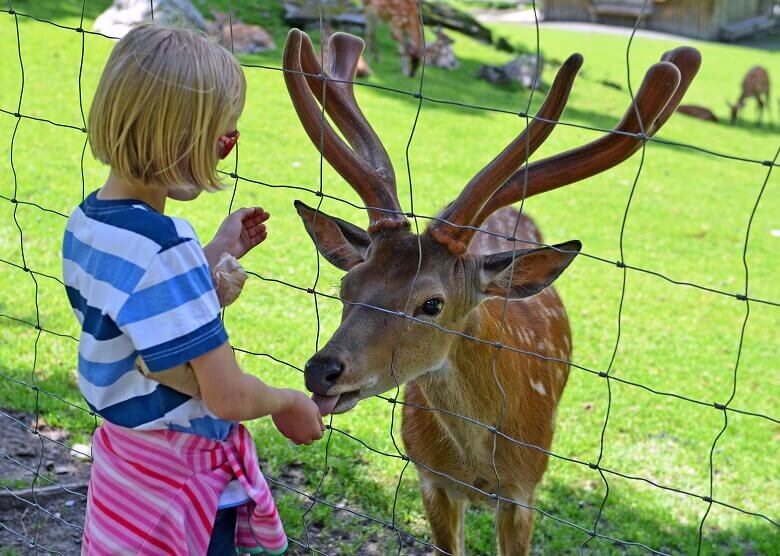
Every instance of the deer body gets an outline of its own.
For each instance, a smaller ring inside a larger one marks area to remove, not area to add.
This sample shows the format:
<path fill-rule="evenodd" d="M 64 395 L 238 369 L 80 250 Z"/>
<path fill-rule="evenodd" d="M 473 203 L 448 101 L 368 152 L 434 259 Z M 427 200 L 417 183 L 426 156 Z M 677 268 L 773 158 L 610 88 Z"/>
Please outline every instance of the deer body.
<path fill-rule="evenodd" d="M 546 470 L 548 455 L 528 445 L 549 450 L 553 438 L 556 410 L 568 377 L 572 343 L 568 320 L 562 302 L 551 286 L 534 296 L 508 303 L 501 328 L 504 299 L 489 299 L 468 315 L 459 331 L 467 335 L 557 360 L 546 360 L 504 349 L 496 356 L 495 346 L 459 337 L 454 340 L 444 370 L 424 375 L 409 383 L 405 391 L 402 432 L 408 455 L 417 464 L 423 500 L 431 522 L 433 544 L 449 553 L 462 555 L 464 548 L 463 513 L 468 502 L 495 504 L 475 488 L 519 503 L 499 503 L 497 518 L 501 524 L 499 543 L 504 554 L 521 554 L 529 546 L 533 520 L 532 510 L 535 488 Z M 511 236 L 518 213 L 511 209 L 503 209 L 488 220 L 487 229 Z M 471 243 L 472 253 L 512 250 L 510 241 L 482 234 L 491 240 Z M 495 461 L 493 454 L 493 434 L 487 429 L 451 414 L 462 415 L 487 425 L 497 425 L 497 430 L 525 444 L 512 443 L 499 435 L 496 440 Z M 524 216 L 520 223 L 529 231 L 534 224 Z M 492 363 L 495 356 L 495 377 Z"/>
<path fill-rule="evenodd" d="M 330 39 L 330 67 L 323 74 L 309 37 L 295 29 L 289 34 L 284 54 L 285 79 L 292 102 L 307 134 L 331 165 L 357 191 L 365 204 L 370 224 L 366 230 L 295 201 L 298 213 L 322 256 L 346 273 L 341 283 L 342 321 L 332 337 L 305 365 L 305 382 L 322 414 L 349 412 L 360 400 L 405 385 L 402 432 L 408 456 L 418 469 L 424 505 L 435 544 L 442 553 L 463 554 L 465 543 L 463 520 L 468 499 L 497 504 L 498 544 L 502 554 L 527 554 L 530 548 L 535 488 L 544 474 L 555 427 L 556 408 L 567 380 L 572 344 L 568 320 L 560 299 L 550 285 L 576 257 L 581 247 L 577 240 L 545 247 L 533 221 L 509 207 L 518 200 L 592 176 L 622 162 L 641 146 L 637 132 L 653 135 L 674 112 L 700 64 L 698 52 L 684 47 L 664 54 L 663 61 L 652 66 L 616 130 L 587 145 L 531 163 L 527 159 L 551 133 L 562 112 L 583 58 L 573 54 L 560 68 L 547 97 L 529 126 L 466 185 L 458 197 L 419 235 L 413 234 L 397 199 L 394 171 L 384 147 L 358 106 L 352 85 L 363 43 L 355 37 L 336 32 Z M 343 139 L 324 118 L 317 100 L 325 98 L 324 111 L 341 131 Z"/>
<path fill-rule="evenodd" d="M 769 105 L 769 98 L 770 88 L 769 77 L 766 69 L 760 66 L 754 66 L 745 75 L 742 82 L 740 96 L 735 104 L 731 105 L 731 124 L 736 123 L 739 112 L 744 106 L 747 99 L 754 98 L 757 102 L 759 114 L 758 117 L 758 124 L 761 125 L 764 107 Z"/>
<path fill-rule="evenodd" d="M 414 76 L 424 54 L 424 45 L 423 32 L 418 0 L 363 0 L 366 13 L 366 42 L 368 51 L 378 60 L 379 56 L 375 36 L 376 26 L 379 20 L 386 22 L 389 27 L 392 38 L 398 44 L 402 62 L 402 72 L 409 76 Z"/>

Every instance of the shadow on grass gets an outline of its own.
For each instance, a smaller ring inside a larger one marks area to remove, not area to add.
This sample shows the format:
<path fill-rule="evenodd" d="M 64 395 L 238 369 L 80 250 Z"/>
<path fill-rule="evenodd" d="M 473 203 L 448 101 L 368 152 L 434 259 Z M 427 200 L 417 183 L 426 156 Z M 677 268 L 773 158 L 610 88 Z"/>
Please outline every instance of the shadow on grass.
<path fill-rule="evenodd" d="M 626 543 L 641 543 L 664 553 L 693 553 L 697 551 L 699 521 L 707 507 L 703 501 L 675 494 L 674 508 L 694 508 L 696 517 L 687 521 L 674 515 L 667 506 L 652 503 L 657 498 L 612 481 L 613 490 L 597 527 L 598 533 L 624 542 L 596 537 L 591 539 L 585 531 L 536 512 L 533 542 L 533 553 L 546 554 L 586 553 L 591 554 L 646 554 L 646 549 Z M 337 457 L 331 461 L 331 469 L 318 496 L 327 501 L 388 522 L 392 519 L 395 484 L 382 486 L 370 477 L 371 464 L 354 455 L 352 461 Z M 360 554 L 379 546 L 381 552 L 398 550 L 400 536 L 391 528 L 343 510 L 317 504 L 307 521 L 317 534 L 312 541 L 313 547 L 327 552 L 339 546 L 327 543 L 338 538 L 351 547 L 348 553 Z M 704 528 L 702 553 L 744 554 L 771 553 L 777 542 L 775 527 L 758 517 L 746 516 L 724 528 L 715 523 L 715 506 Z M 559 479 L 547 479 L 538 493 L 537 507 L 553 516 L 590 530 L 603 497 L 603 490 L 574 487 Z M 398 527 L 415 536 L 418 542 L 402 534 L 401 554 L 428 554 L 424 542 L 431 542 L 427 523 L 419 521 L 424 512 L 414 479 L 415 472 L 410 466 L 403 481 L 396 510 Z M 490 554 L 493 537 L 493 514 L 490 504 L 482 506 L 471 504 L 466 519 L 467 551 L 472 554 Z M 289 533 L 304 538 L 301 515 L 311 502 L 304 497 L 285 497 L 286 503 L 294 505 L 281 510 L 289 523 Z M 314 491 L 324 469 L 306 463 L 306 485 L 295 485 L 310 493 Z M 300 498 L 300 506 L 294 501 Z"/>

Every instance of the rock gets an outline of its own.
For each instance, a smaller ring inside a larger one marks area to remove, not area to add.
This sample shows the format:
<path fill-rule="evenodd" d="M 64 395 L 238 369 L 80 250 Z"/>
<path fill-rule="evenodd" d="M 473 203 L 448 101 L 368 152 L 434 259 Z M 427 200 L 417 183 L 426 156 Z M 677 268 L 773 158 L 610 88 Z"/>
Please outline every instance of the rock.
<path fill-rule="evenodd" d="M 54 470 L 55 474 L 60 475 L 75 473 L 76 470 L 74 466 L 67 464 L 58 464 L 54 466 Z"/>
<path fill-rule="evenodd" d="M 450 70 L 454 70 L 459 67 L 459 63 L 454 53 L 452 46 L 454 40 L 444 33 L 439 26 L 435 32 L 437 40 L 427 45 L 425 56 L 427 65 L 444 68 Z"/>
<path fill-rule="evenodd" d="M 507 85 L 513 82 L 518 83 L 526 88 L 538 88 L 541 74 L 544 63 L 540 56 L 538 60 L 536 54 L 520 55 L 503 66 L 481 66 L 477 73 L 477 77 L 492 83 L 502 85 Z"/>
<path fill-rule="evenodd" d="M 75 458 L 82 461 L 91 461 L 91 445 L 81 444 L 77 443 L 72 445 L 70 455 Z"/>
<path fill-rule="evenodd" d="M 111 6 L 96 19 L 93 28 L 97 32 L 113 37 L 121 38 L 135 25 L 139 23 L 152 20 L 152 7 L 149 0 L 114 0 Z M 189 0 L 152 0 L 154 12 L 154 21 L 166 24 L 179 24 L 184 23 L 205 31 L 207 27 L 205 19 Z"/>
<path fill-rule="evenodd" d="M 274 50 L 276 46 L 270 33 L 262 27 L 258 25 L 247 24 L 235 18 L 231 22 L 227 13 L 210 10 L 215 20 L 207 24 L 207 31 L 210 35 L 215 36 L 220 44 L 236 53 L 244 53 L 248 54 L 257 53 L 269 50 Z"/>

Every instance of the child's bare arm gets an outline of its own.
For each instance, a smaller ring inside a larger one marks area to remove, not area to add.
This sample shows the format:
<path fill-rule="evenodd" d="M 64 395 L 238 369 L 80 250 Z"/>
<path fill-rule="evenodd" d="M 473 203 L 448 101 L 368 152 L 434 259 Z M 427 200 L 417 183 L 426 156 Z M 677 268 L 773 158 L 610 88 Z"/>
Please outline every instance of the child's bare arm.
<path fill-rule="evenodd" d="M 217 417 L 228 420 L 242 421 L 272 415 L 277 428 L 287 437 L 297 444 L 308 444 L 322 437 L 322 423 L 318 408 L 304 393 L 296 390 L 270 387 L 257 378 L 243 372 L 238 365 L 230 345 L 226 342 L 219 347 L 190 361 L 200 387 L 201 396 L 205 404 Z"/>

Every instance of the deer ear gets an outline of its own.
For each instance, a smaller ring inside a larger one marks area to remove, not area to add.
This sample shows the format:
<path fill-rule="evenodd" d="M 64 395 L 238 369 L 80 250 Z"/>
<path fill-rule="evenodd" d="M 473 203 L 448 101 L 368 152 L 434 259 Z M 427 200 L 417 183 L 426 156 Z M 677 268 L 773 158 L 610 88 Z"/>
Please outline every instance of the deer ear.
<path fill-rule="evenodd" d="M 297 199 L 294 204 L 299 215 L 302 219 L 305 227 L 320 253 L 333 265 L 346 271 L 364 261 L 366 251 L 370 243 L 369 233 L 350 223 L 309 207 Z"/>
<path fill-rule="evenodd" d="M 544 248 L 503 252 L 481 257 L 480 289 L 487 296 L 507 297 L 511 299 L 525 298 L 537 294 L 552 283 L 568 266 L 581 249 L 581 243 L 576 240 Z M 513 257 L 515 262 L 512 266 Z"/>

